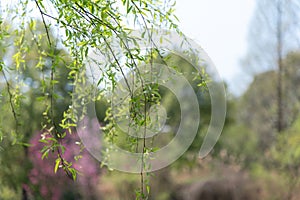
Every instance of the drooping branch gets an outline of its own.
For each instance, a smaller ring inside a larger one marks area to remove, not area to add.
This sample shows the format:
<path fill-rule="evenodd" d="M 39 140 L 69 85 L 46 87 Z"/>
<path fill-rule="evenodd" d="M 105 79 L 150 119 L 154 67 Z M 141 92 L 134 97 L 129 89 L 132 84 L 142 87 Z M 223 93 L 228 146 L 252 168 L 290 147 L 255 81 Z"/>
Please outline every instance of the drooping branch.
<path fill-rule="evenodd" d="M 37 0 L 34 0 L 36 4 L 41 15 L 42 19 L 45 29 L 47 36 L 48 41 L 50 46 L 52 46 L 51 40 L 50 39 L 49 30 L 44 18 L 44 13 L 41 8 L 41 7 L 38 2 Z"/>
<path fill-rule="evenodd" d="M 18 128 L 19 124 L 17 116 L 17 114 L 14 104 L 14 97 L 11 91 L 11 86 L 8 80 L 4 71 L 3 69 L 2 72 L 2 73 L 6 83 L 8 95 L 9 95 L 9 103 L 11 108 L 11 112 L 12 111 L 15 122 L 16 129 L 16 133 L 18 133 Z"/>

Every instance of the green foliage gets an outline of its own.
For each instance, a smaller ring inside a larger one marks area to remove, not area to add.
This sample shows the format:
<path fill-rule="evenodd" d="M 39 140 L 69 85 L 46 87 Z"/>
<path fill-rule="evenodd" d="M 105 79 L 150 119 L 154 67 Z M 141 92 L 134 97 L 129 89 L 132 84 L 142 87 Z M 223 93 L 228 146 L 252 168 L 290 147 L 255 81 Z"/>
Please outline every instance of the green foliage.
<path fill-rule="evenodd" d="M 250 167 L 253 162 L 257 161 L 257 160 L 259 156 L 259 152 L 257 151 L 258 147 L 258 136 L 253 132 L 246 127 L 242 125 L 235 124 L 233 125 L 229 125 L 229 126 L 223 133 L 220 139 L 219 145 L 221 146 L 225 154 L 223 159 L 227 162 L 239 163 L 240 164 L 244 166 L 242 167 Z"/>
<path fill-rule="evenodd" d="M 273 83 L 276 82 L 277 74 L 275 71 L 271 71 L 263 73 L 256 76 L 245 93 L 242 97 L 240 101 L 238 106 L 240 111 L 238 117 L 241 123 L 250 128 L 254 132 L 258 135 L 260 144 L 259 146 L 263 151 L 270 146 L 274 140 L 274 136 L 276 131 L 275 126 L 277 106 L 276 95 L 276 85 Z M 265 122 L 262 127 L 261 122 Z"/>
<path fill-rule="evenodd" d="M 291 199 L 299 185 L 299 158 L 300 154 L 299 145 L 299 96 L 299 72 L 298 74 L 300 59 L 299 52 L 295 51 L 287 54 L 283 61 L 283 66 L 285 71 L 282 82 L 284 86 L 282 93 L 283 99 L 284 117 L 283 119 L 284 131 L 278 133 L 276 130 L 277 117 L 277 88 L 276 84 L 278 75 L 278 71 L 274 70 L 262 73 L 255 76 L 253 81 L 243 96 L 242 96 L 237 105 L 237 124 L 236 129 L 230 130 L 229 135 L 244 132 L 248 134 L 239 140 L 237 135 L 232 137 L 232 141 L 238 140 L 235 146 L 239 147 L 233 151 L 244 153 L 242 161 L 242 165 L 248 166 L 252 175 L 262 181 L 270 182 L 265 189 L 269 191 L 275 190 L 279 193 L 273 194 L 273 198 Z M 222 137 L 226 137 L 227 131 L 225 131 Z M 221 142 L 228 139 L 223 138 Z M 234 154 L 239 158 L 241 156 Z"/>
<path fill-rule="evenodd" d="M 290 128 L 284 132 L 279 135 L 278 135 L 276 144 L 271 150 L 273 158 L 276 163 L 278 163 L 277 165 L 286 172 L 291 173 L 292 176 L 298 176 L 298 167 L 300 163 L 300 147 L 299 145 L 300 141 L 300 137 L 299 133 L 300 131 L 300 118 L 298 118 Z M 297 174 L 292 174 L 295 173 Z"/>
<path fill-rule="evenodd" d="M 263 199 L 267 199 L 271 200 L 276 199 L 287 199 L 285 194 L 288 189 L 286 182 L 280 174 L 278 174 L 276 170 L 268 168 L 262 164 L 258 162 L 254 162 L 251 166 L 249 171 L 253 180 L 255 180 L 257 187 L 258 185 L 261 189 L 262 196 L 260 197 Z"/>
<path fill-rule="evenodd" d="M 2 186 L 0 190 L 0 198 L 4 200 L 7 200 L 18 199 L 20 195 L 19 193 L 20 193 L 19 191 L 17 192 L 11 189 L 10 187 L 4 186 L 3 185 L 1 182 L 0 185 Z"/>

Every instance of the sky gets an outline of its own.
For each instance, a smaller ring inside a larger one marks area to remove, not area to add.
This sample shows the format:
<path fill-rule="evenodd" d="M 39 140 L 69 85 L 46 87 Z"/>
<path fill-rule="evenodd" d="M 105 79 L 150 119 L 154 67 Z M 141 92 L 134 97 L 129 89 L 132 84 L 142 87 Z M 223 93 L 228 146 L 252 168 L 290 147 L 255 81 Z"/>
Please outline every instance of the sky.
<path fill-rule="evenodd" d="M 230 92 L 237 95 L 241 94 L 247 87 L 249 83 L 249 79 L 243 71 L 241 64 L 240 66 L 241 59 L 247 54 L 247 35 L 250 22 L 255 6 L 255 0 L 177 0 L 176 9 L 175 13 L 180 21 L 179 26 L 181 31 L 187 36 L 195 41 L 203 48 L 214 63 L 220 75 L 228 84 Z"/>

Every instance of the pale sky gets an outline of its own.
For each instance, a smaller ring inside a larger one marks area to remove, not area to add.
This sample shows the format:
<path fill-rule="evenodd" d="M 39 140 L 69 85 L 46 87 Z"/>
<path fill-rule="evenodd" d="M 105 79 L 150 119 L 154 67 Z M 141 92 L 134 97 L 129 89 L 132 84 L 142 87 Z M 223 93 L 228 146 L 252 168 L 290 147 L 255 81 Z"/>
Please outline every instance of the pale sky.
<path fill-rule="evenodd" d="M 177 0 L 176 13 L 181 23 L 179 23 L 181 31 L 190 38 L 197 42 L 208 54 L 218 69 L 220 75 L 229 85 L 230 91 L 236 94 L 240 94 L 242 90 L 245 90 L 249 81 L 249 77 L 245 77 L 245 81 L 243 81 L 242 68 L 240 65 L 240 61 L 246 53 L 247 47 L 247 36 L 248 28 L 255 6 L 255 0 Z"/>

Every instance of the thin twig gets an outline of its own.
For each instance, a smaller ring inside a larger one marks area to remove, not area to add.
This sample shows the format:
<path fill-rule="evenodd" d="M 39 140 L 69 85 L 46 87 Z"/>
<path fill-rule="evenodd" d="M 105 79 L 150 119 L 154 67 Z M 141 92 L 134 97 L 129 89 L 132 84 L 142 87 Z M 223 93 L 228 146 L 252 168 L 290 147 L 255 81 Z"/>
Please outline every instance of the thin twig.
<path fill-rule="evenodd" d="M 38 2 L 36 1 L 38 0 L 34 0 L 38 8 L 41 15 L 42 19 L 46 32 L 48 41 L 50 46 L 51 46 L 51 42 L 48 28 L 44 18 L 43 12 L 44 13 L 41 8 Z"/>
<path fill-rule="evenodd" d="M 11 87 L 9 82 L 5 74 L 4 70 L 2 70 L 2 73 L 4 77 L 7 87 L 7 91 L 9 95 L 9 99 L 10 105 L 12 111 L 16 126 L 16 132 L 18 132 L 18 124 L 19 126 L 17 115 L 16 110 L 14 106 L 13 99 L 13 95 L 11 91 Z"/>

